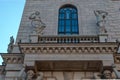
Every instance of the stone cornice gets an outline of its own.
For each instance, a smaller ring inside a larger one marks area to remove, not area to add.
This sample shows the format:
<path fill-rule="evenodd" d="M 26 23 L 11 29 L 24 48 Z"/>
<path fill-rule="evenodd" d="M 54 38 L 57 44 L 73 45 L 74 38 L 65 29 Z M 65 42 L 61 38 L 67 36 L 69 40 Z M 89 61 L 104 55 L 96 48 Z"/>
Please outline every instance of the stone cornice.
<path fill-rule="evenodd" d="M 77 54 L 82 53 L 93 53 L 91 54 L 98 53 L 104 53 L 102 54 L 107 53 L 116 53 L 117 51 L 118 44 L 113 42 L 108 42 L 110 43 L 78 43 L 74 44 L 76 43 L 72 43 L 64 44 L 65 43 L 61 44 L 56 43 L 58 44 L 53 43 L 55 44 L 49 44 L 33 43 L 20 43 L 19 46 L 22 54 L 23 53 L 27 54 L 32 53 L 36 53 L 45 54 L 56 53 L 54 54 L 60 53 L 64 54 L 79 53 Z"/>
<path fill-rule="evenodd" d="M 5 64 L 19 64 L 23 63 L 24 59 L 24 54 L 18 53 L 5 53 L 0 55 L 2 56 L 2 57 Z"/>

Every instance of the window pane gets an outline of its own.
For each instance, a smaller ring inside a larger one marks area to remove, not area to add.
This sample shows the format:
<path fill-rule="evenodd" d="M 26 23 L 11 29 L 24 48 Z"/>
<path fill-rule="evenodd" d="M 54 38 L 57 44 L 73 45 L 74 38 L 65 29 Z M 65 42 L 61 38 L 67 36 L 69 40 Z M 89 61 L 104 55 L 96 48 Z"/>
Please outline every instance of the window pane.
<path fill-rule="evenodd" d="M 64 19 L 65 15 L 64 14 L 60 14 L 59 17 L 60 19 Z"/>
<path fill-rule="evenodd" d="M 72 32 L 78 32 L 78 30 L 77 26 L 73 26 L 72 28 Z"/>
<path fill-rule="evenodd" d="M 64 26 L 59 26 L 59 32 L 64 32 Z"/>
<path fill-rule="evenodd" d="M 74 19 L 77 19 L 77 14 L 72 14 L 72 18 Z"/>
<path fill-rule="evenodd" d="M 69 9 L 67 9 L 66 12 L 66 19 L 70 19 L 70 14 L 71 14 Z"/>
<path fill-rule="evenodd" d="M 59 22 L 59 26 L 64 26 L 65 24 L 64 20 L 60 20 Z"/>
<path fill-rule="evenodd" d="M 72 25 L 75 25 L 75 20 L 72 20 Z"/>
<path fill-rule="evenodd" d="M 72 13 L 77 13 L 77 10 L 76 9 L 72 9 Z"/>
<path fill-rule="evenodd" d="M 74 7 L 70 7 L 66 6 L 66 7 L 61 8 L 59 14 L 59 29 L 58 27 L 59 31 L 58 29 L 59 33 L 57 34 L 62 34 L 66 35 L 77 34 L 79 33 L 78 26 L 78 20 L 77 9 Z"/>
<path fill-rule="evenodd" d="M 66 11 L 64 9 L 60 9 L 60 13 L 64 13 Z"/>
<path fill-rule="evenodd" d="M 71 31 L 71 27 L 68 25 L 66 25 L 66 32 L 70 32 Z"/>
<path fill-rule="evenodd" d="M 78 24 L 77 20 L 72 20 L 72 25 L 78 25 Z"/>
<path fill-rule="evenodd" d="M 71 25 L 70 21 L 72 20 L 66 20 L 66 25 L 70 25 L 69 26 Z"/>

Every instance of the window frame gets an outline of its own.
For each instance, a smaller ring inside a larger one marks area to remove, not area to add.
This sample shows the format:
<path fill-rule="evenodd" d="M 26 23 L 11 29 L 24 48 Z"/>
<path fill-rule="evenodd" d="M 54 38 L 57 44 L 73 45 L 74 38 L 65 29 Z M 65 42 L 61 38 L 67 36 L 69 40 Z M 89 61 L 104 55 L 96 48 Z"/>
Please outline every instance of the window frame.
<path fill-rule="evenodd" d="M 72 5 L 66 5 L 62 6 L 59 10 L 58 23 L 58 35 L 78 35 L 79 33 L 79 29 L 78 16 L 78 12 L 76 7 Z M 66 11 L 70 12 L 70 13 L 66 13 L 68 12 Z M 70 15 L 74 15 L 74 17 L 72 16 Z M 68 15 L 68 14 L 69 14 L 69 18 Z"/>

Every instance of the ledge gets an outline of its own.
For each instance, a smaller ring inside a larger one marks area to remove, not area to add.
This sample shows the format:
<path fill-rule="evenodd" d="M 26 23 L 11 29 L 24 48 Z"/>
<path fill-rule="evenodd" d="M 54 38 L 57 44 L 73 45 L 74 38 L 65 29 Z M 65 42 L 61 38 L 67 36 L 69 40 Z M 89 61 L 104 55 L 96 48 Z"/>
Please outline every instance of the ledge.
<path fill-rule="evenodd" d="M 0 54 L 2 57 L 4 62 L 8 64 L 19 64 L 23 63 L 24 59 L 24 54 L 18 53 L 2 53 Z"/>
<path fill-rule="evenodd" d="M 21 53 L 28 54 L 37 54 L 35 53 L 44 54 L 48 54 L 52 53 L 57 54 L 62 53 L 60 54 L 64 54 L 68 53 L 66 54 L 72 54 L 70 53 L 75 54 L 77 53 L 78 54 L 82 53 L 81 54 L 87 53 L 91 54 L 90 53 L 92 54 L 97 53 L 102 53 L 104 54 L 109 53 L 113 54 L 117 52 L 118 44 L 118 43 L 111 42 L 107 43 L 99 43 L 95 42 L 97 43 L 76 43 L 78 44 L 73 43 L 63 44 L 65 43 L 61 44 L 57 44 L 59 43 L 55 44 L 55 43 L 50 44 L 46 43 L 48 44 L 44 43 L 46 44 L 36 43 L 20 43 L 19 45 L 21 52 Z"/>

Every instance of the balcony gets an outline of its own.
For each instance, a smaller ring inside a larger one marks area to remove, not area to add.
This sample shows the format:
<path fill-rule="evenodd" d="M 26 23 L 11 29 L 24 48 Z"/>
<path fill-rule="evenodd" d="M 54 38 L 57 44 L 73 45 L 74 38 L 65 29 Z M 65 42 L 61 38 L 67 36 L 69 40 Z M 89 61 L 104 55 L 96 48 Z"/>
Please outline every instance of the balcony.
<path fill-rule="evenodd" d="M 84 64 L 87 64 L 87 61 L 91 61 L 90 62 L 90 64 L 94 64 L 92 63 L 91 62 L 96 61 L 100 61 L 104 64 L 101 65 L 107 66 L 111 66 L 111 65 L 114 61 L 113 54 L 117 53 L 118 43 L 114 42 L 99 42 L 99 37 L 97 36 L 37 36 L 37 42 L 25 43 L 20 43 L 18 44 L 20 49 L 21 53 L 25 54 L 25 58 L 24 59 L 25 63 L 29 66 L 34 66 L 35 62 L 38 61 L 38 62 L 42 61 L 73 61 L 74 64 L 74 61 L 78 61 L 82 62 L 82 60 Z M 34 40 L 36 40 L 35 38 Z M 65 62 L 67 63 L 69 62 Z"/>
<path fill-rule="evenodd" d="M 46 43 L 40 42 L 42 43 L 19 43 L 19 46 L 21 53 L 25 54 L 24 61 L 24 63 L 28 65 L 29 66 L 34 66 L 35 62 L 38 61 L 38 62 L 43 61 L 79 61 L 80 63 L 83 62 L 83 64 L 87 64 L 87 61 L 90 61 L 90 64 L 94 64 L 91 62 L 96 61 L 101 61 L 103 66 L 112 66 L 110 65 L 114 62 L 113 53 L 114 55 L 117 51 L 118 43 L 112 42 L 87 42 L 75 43 L 77 44 L 73 43 Z M 64 63 L 66 64 L 69 62 Z M 58 65 L 57 62 L 56 65 Z M 46 67 L 45 71 L 47 69 Z M 89 69 L 84 69 L 87 70 Z M 97 65 L 96 63 L 95 65 Z M 42 66 L 42 63 L 41 64 Z M 80 69 L 81 71 L 81 68 Z M 97 71 L 97 68 L 96 69 Z"/>

